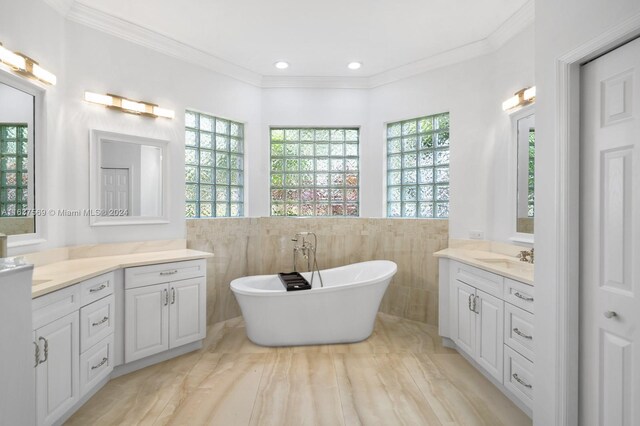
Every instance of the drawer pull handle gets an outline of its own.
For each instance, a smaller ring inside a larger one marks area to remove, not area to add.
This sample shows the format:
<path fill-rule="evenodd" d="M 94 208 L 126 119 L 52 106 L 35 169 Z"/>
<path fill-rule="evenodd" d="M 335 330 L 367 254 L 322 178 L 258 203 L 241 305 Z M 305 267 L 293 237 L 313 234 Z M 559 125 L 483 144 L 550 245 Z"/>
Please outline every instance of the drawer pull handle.
<path fill-rule="evenodd" d="M 515 296 L 525 301 L 530 302 L 534 301 L 534 298 L 532 297 L 525 296 L 519 293 L 520 292 L 515 292 L 514 295 Z"/>
<path fill-rule="evenodd" d="M 108 286 L 105 284 L 101 284 L 101 285 L 95 288 L 92 288 L 88 291 L 91 293 L 98 292 L 106 288 Z"/>
<path fill-rule="evenodd" d="M 107 317 L 106 315 L 102 320 L 95 322 L 92 323 L 92 326 L 98 326 L 108 321 L 109 319 L 108 315 Z"/>
<path fill-rule="evenodd" d="M 513 332 L 522 337 L 526 339 L 532 340 L 532 336 L 530 335 L 528 335 L 522 332 L 517 328 L 513 328 Z"/>
<path fill-rule="evenodd" d="M 164 276 L 169 275 L 173 275 L 179 272 L 177 271 L 179 270 L 173 270 L 169 271 L 164 271 L 160 272 L 160 275 Z"/>
<path fill-rule="evenodd" d="M 101 361 L 101 362 L 96 365 L 91 367 L 91 370 L 93 370 L 97 369 L 101 367 L 106 363 L 108 362 L 108 358 L 106 357 L 104 357 Z"/>
<path fill-rule="evenodd" d="M 43 337 L 39 337 L 39 341 L 44 341 L 44 358 L 38 362 L 41 364 L 47 361 L 48 359 L 48 341 L 47 339 Z"/>
<path fill-rule="evenodd" d="M 530 389 L 532 388 L 532 385 L 531 385 L 527 383 L 519 377 L 517 373 L 514 373 L 512 376 L 515 380 L 523 386 Z"/>

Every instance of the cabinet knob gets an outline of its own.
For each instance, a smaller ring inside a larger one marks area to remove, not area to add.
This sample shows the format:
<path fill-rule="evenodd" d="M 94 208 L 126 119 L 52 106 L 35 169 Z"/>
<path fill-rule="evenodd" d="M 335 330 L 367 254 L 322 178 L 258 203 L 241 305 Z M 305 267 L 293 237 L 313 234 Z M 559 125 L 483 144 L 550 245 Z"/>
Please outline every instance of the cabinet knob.
<path fill-rule="evenodd" d="M 604 311 L 604 316 L 608 319 L 610 319 L 616 317 L 617 317 L 617 313 L 614 311 L 606 311 L 605 313 Z"/>

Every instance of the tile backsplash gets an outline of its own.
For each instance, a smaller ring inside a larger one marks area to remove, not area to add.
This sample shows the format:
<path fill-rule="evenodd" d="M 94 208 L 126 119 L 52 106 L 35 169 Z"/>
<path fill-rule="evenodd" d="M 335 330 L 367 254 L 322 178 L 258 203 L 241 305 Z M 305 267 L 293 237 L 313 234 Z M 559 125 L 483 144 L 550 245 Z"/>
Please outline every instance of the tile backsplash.
<path fill-rule="evenodd" d="M 207 295 L 208 322 L 213 323 L 239 316 L 240 310 L 228 284 L 235 278 L 250 275 L 269 274 L 292 271 L 292 239 L 297 231 L 314 231 L 318 237 L 317 257 L 320 270 L 362 261 L 380 259 L 392 260 L 398 264 L 398 271 L 387 291 L 379 310 L 389 314 L 436 325 L 438 317 L 438 263 L 432 254 L 448 246 L 448 220 L 389 219 L 383 218 L 265 218 L 224 218 L 187 220 L 187 248 L 214 252 L 214 257 L 208 260 Z"/>

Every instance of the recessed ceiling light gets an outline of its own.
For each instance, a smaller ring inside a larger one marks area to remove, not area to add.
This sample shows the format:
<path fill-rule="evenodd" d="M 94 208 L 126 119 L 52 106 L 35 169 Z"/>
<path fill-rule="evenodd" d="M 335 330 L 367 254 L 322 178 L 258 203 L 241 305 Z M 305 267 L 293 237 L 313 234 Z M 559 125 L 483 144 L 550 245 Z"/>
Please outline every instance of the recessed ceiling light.
<path fill-rule="evenodd" d="M 274 64 L 276 68 L 281 69 L 286 69 L 289 67 L 289 63 L 288 63 L 284 61 L 279 61 Z"/>
<path fill-rule="evenodd" d="M 348 64 L 348 68 L 352 70 L 356 70 L 362 67 L 362 63 L 358 62 L 351 62 Z"/>

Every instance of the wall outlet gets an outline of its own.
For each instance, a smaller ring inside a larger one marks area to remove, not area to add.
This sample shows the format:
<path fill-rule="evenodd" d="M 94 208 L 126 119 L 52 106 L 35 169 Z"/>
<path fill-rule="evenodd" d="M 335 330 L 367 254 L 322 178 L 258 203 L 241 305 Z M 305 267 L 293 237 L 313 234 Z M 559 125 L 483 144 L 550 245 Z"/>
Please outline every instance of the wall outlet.
<path fill-rule="evenodd" d="M 469 238 L 472 239 L 480 240 L 484 239 L 484 231 L 474 230 L 469 232 Z"/>

